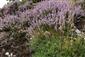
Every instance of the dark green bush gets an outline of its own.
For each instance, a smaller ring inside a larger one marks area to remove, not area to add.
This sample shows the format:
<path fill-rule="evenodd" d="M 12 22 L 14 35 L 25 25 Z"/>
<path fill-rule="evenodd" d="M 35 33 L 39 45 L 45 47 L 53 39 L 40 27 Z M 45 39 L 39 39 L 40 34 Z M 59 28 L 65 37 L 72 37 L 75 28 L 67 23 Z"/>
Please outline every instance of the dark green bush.
<path fill-rule="evenodd" d="M 34 4 L 35 3 L 40 2 L 42 0 L 32 0 Z"/>

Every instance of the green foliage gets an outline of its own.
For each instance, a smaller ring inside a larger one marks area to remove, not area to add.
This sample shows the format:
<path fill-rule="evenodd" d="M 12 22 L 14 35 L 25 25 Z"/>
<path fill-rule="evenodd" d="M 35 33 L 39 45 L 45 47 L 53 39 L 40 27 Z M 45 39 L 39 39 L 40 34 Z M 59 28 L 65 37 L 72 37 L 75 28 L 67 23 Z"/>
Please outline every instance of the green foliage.
<path fill-rule="evenodd" d="M 24 3 L 27 1 L 32 1 L 34 3 L 40 2 L 42 0 L 22 0 L 23 4 Z"/>
<path fill-rule="evenodd" d="M 85 51 L 85 42 L 84 38 L 76 37 L 78 38 L 76 38 L 69 36 L 66 35 L 64 36 L 59 35 L 59 33 L 52 30 L 53 29 L 47 26 L 47 29 L 46 26 L 47 25 L 44 25 L 45 27 L 41 26 L 41 28 L 39 28 L 38 32 L 39 30 L 39 34 L 38 35 L 34 35 L 34 37 L 32 37 L 31 42 L 30 40 L 32 50 L 33 52 L 32 53 L 32 57 L 85 57 L 85 53 L 84 55 Z"/>
<path fill-rule="evenodd" d="M 34 4 L 35 3 L 40 2 L 42 0 L 32 0 Z"/>

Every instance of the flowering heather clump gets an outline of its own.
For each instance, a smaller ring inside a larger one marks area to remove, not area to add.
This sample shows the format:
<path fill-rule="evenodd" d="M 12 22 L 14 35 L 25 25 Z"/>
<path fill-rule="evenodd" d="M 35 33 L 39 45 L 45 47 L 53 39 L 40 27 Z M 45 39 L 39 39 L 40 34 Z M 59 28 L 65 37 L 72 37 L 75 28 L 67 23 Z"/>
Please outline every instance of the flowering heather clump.
<path fill-rule="evenodd" d="M 27 5 L 31 4 L 27 2 L 29 2 L 28 0 L 25 5 L 25 3 L 23 4 L 21 4 L 18 2 L 11 3 L 13 4 L 9 6 L 6 7 L 6 6 L 2 9 L 3 11 L 1 12 L 3 12 L 1 16 L 1 23 L 2 23 L 0 27 L 4 26 L 5 24 L 5 26 L 9 25 L 13 23 L 18 23 L 18 22 L 24 25 L 24 24 L 27 25 L 28 30 L 29 32 L 29 28 L 34 29 L 36 27 L 38 27 L 43 24 L 48 24 L 50 26 L 54 27 L 54 28 L 57 32 L 58 28 L 59 30 L 63 30 L 65 27 L 66 23 L 70 23 L 69 24 L 70 27 L 74 25 L 74 22 L 73 24 L 75 17 L 76 16 L 81 15 L 79 16 L 84 16 L 84 12 L 81 8 L 81 5 L 80 4 L 76 4 L 74 1 L 74 4 L 72 0 L 47 0 L 43 1 L 36 3 L 35 7 L 34 5 L 32 9 L 28 9 L 28 6 Z M 12 7 L 12 5 L 15 5 L 15 6 Z M 6 10 L 3 10 L 4 9 Z M 13 14 L 10 14 L 11 13 Z"/>
<path fill-rule="evenodd" d="M 83 10 L 81 9 L 81 5 L 76 5 L 74 1 L 73 5 L 71 0 L 63 0 L 65 1 L 61 0 L 45 0 L 47 1 L 43 1 L 35 4 L 37 5 L 33 7 L 35 8 L 31 9 L 27 9 L 24 7 L 23 6 L 21 11 L 18 10 L 21 9 L 20 7 L 16 10 L 16 9 L 18 6 L 18 4 L 16 4 L 19 3 L 18 1 L 17 3 L 15 2 L 14 5 L 17 5 L 17 6 L 13 6 L 13 8 L 11 8 L 11 6 L 8 7 L 4 13 L 5 13 L 3 19 L 1 19 L 2 21 L 1 22 L 3 26 L 3 22 L 4 22 L 6 26 L 8 22 L 9 24 L 8 25 L 10 25 L 10 24 L 15 22 L 18 20 L 18 22 L 24 23 L 22 22 L 26 23 L 25 22 L 30 26 L 28 28 L 32 27 L 33 28 L 40 26 L 42 24 L 48 24 L 50 26 L 54 26 L 55 31 L 56 30 L 59 29 L 63 29 L 63 26 L 65 26 L 65 23 L 68 22 L 73 23 L 74 17 L 74 15 L 80 15 L 78 14 L 83 15 Z M 16 14 L 14 15 L 10 15 L 6 13 L 7 9 L 9 12 L 11 9 L 12 12 L 16 11 L 16 12 Z M 25 11 L 24 12 L 22 11 L 24 8 Z M 30 3 L 25 2 L 28 4 Z"/>

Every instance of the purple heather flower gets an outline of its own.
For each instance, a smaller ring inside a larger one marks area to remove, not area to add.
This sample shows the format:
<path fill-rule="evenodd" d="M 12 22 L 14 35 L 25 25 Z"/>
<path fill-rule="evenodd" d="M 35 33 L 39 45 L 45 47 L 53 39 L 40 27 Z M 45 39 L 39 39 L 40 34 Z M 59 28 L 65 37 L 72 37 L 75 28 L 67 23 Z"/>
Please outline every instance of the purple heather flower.
<path fill-rule="evenodd" d="M 50 26 L 54 25 L 54 28 L 56 28 L 56 31 L 58 27 L 66 25 L 65 24 L 66 19 L 70 20 L 73 19 L 74 19 L 74 15 L 76 14 L 77 16 L 79 14 L 84 15 L 84 11 L 81 9 L 81 5 L 73 4 L 73 5 L 69 3 L 71 1 L 69 0 L 46 0 L 44 1 L 43 1 L 36 3 L 37 4 L 33 7 L 35 8 L 24 10 L 26 11 L 20 12 L 22 11 L 17 11 L 17 14 L 15 15 L 7 15 L 9 14 L 5 15 L 4 19 L 0 22 L 1 23 L 3 24 L 4 21 L 6 25 L 10 25 L 11 23 L 20 22 L 22 25 L 24 21 L 25 22 L 29 22 L 27 23 L 30 24 L 30 27 L 33 28 L 37 27 L 43 24 L 48 24 Z M 19 7 L 23 9 L 24 7 L 23 8 L 24 4 L 22 7 Z M 69 17 L 66 17 L 66 13 L 68 16 Z M 6 10 L 5 12 L 7 12 Z M 20 16 L 17 16 L 18 15 Z"/>

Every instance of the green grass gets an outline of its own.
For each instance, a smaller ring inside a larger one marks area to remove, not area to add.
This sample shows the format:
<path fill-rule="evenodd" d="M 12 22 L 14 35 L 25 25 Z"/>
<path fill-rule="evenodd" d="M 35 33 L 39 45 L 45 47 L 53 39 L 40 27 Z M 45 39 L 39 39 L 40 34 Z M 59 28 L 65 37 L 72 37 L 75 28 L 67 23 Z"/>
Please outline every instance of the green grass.
<path fill-rule="evenodd" d="M 43 29 L 38 29 L 40 30 L 36 29 L 38 30 L 37 33 L 39 34 L 34 35 L 31 41 L 30 40 L 32 50 L 33 52 L 32 53 L 32 57 L 85 57 L 85 42 L 84 38 L 78 37 L 74 38 L 76 37 L 66 36 L 68 35 L 64 36 L 65 35 L 61 36 L 58 32 L 56 32 L 52 30 L 48 27 L 49 28 L 43 31 Z"/>

